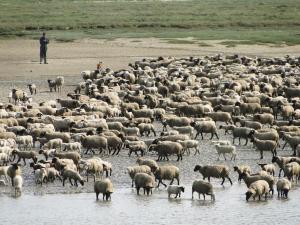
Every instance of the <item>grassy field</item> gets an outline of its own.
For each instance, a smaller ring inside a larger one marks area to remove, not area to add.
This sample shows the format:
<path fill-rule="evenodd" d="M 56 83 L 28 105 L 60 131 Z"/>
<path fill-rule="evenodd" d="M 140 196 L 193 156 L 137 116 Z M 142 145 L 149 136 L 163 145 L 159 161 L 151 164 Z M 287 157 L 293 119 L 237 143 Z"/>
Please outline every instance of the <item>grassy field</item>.
<path fill-rule="evenodd" d="M 279 44 L 283 43 L 291 45 L 300 43 L 300 5 L 299 0 L 218 0 L 172 1 L 121 1 L 47 0 L 0 0 L 0 38 L 18 37 L 35 38 L 39 36 L 41 30 L 48 31 L 49 36 L 60 41 L 69 41 L 86 37 L 97 38 L 105 38 L 132 37 L 136 38 L 143 37 L 178 38 L 193 37 L 200 40 L 220 40 L 227 39 L 234 40 L 227 44 L 241 44 L 268 43 Z"/>

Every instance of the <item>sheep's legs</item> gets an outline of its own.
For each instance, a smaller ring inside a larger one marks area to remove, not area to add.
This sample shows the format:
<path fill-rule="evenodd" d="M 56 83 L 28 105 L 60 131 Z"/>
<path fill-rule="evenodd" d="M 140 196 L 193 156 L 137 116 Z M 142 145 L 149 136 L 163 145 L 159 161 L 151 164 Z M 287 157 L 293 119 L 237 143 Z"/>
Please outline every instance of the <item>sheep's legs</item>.
<path fill-rule="evenodd" d="M 248 138 L 246 138 L 246 141 L 244 145 L 245 147 L 248 143 Z"/>
<path fill-rule="evenodd" d="M 225 181 L 225 178 L 223 176 L 221 185 L 223 185 Z"/>
<path fill-rule="evenodd" d="M 217 132 L 214 133 L 217 139 L 219 139 L 219 138 L 217 134 Z"/>
<path fill-rule="evenodd" d="M 225 156 L 225 153 L 223 153 L 223 156 L 225 160 L 227 160 Z"/>
<path fill-rule="evenodd" d="M 231 177 L 227 177 L 227 178 L 232 186 L 232 184 L 233 184 L 231 179 L 229 178 Z M 225 179 L 224 178 L 224 180 L 225 180 Z"/>
<path fill-rule="evenodd" d="M 99 193 L 96 193 L 96 199 L 98 202 L 98 199 Z"/>

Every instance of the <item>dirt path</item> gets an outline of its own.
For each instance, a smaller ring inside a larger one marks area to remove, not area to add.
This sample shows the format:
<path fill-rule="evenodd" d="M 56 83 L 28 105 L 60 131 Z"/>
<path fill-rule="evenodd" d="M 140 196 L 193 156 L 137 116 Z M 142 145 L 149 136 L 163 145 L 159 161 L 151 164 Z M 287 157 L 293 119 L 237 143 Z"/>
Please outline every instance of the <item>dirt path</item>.
<path fill-rule="evenodd" d="M 126 68 L 129 62 L 140 59 L 143 57 L 174 56 L 210 55 L 218 53 L 238 53 L 255 56 L 255 55 L 270 56 L 282 56 L 287 54 L 296 55 L 300 55 L 300 46 L 274 47 L 259 45 L 250 45 L 252 46 L 242 45 L 229 48 L 223 45 L 218 44 L 218 41 L 203 41 L 206 43 L 213 46 L 209 47 L 202 47 L 197 44 L 171 44 L 159 39 L 150 38 L 146 39 L 118 39 L 110 41 L 104 40 L 94 40 L 86 39 L 68 43 L 51 42 L 48 49 L 49 65 L 39 65 L 39 45 L 37 40 L 0 40 L 0 77 L 1 81 L 25 81 L 43 79 L 60 74 L 66 76 L 78 76 L 81 70 L 94 69 L 99 60 L 104 61 L 104 67 L 110 67 L 114 69 Z"/>

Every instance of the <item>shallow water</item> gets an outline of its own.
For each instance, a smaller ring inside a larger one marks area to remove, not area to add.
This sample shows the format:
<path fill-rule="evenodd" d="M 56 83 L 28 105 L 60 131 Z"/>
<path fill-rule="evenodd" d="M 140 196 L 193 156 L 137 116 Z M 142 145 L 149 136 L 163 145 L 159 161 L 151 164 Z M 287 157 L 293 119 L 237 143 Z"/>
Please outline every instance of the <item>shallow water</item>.
<path fill-rule="evenodd" d="M 154 190 L 153 196 L 137 196 L 131 188 L 125 188 L 117 189 L 112 196 L 112 201 L 104 202 L 101 200 L 95 201 L 95 193 L 65 194 L 56 194 L 40 195 L 24 194 L 20 197 L 16 199 L 10 196 L 1 196 L 1 204 L 0 208 L 2 225 L 23 224 L 23 225 L 32 224 L 105 224 L 140 224 L 250 224 L 254 221 L 254 224 L 300 224 L 300 218 L 299 208 L 300 196 L 299 190 L 291 192 L 288 200 L 280 200 L 275 197 L 271 198 L 266 201 L 256 202 L 246 202 L 244 195 L 245 189 L 244 185 L 236 185 L 230 187 L 216 189 L 216 202 L 199 200 L 195 194 L 196 199 L 191 200 L 191 191 L 189 187 L 181 199 L 168 199 L 167 194 L 165 190 Z M 11 210 L 16 216 L 12 217 Z M 288 223 L 284 220 L 287 219 Z"/>
<path fill-rule="evenodd" d="M 180 199 L 168 199 L 166 188 L 153 189 L 153 196 L 136 195 L 136 190 L 131 188 L 131 180 L 125 172 L 127 167 L 136 163 L 136 156 L 127 157 L 128 151 L 123 149 L 119 156 L 99 156 L 113 164 L 113 173 L 111 179 L 114 185 L 114 192 L 110 202 L 97 201 L 93 189 L 93 183 L 92 179 L 82 187 L 73 187 L 67 182 L 64 188 L 59 180 L 42 186 L 34 184 L 34 176 L 29 166 L 22 167 L 24 180 L 24 184 L 22 196 L 18 198 L 13 197 L 13 190 L 10 186 L 0 187 L 0 225 L 53 224 L 120 224 L 124 225 L 143 224 L 244 224 L 300 224 L 300 184 L 294 185 L 287 200 L 278 199 L 276 190 L 274 196 L 260 202 L 251 201 L 247 203 L 245 199 L 246 186 L 243 182 L 239 185 L 236 174 L 232 171 L 234 165 L 246 164 L 251 166 L 253 172 L 258 172 L 261 168 L 256 164 L 261 161 L 270 163 L 272 155 L 268 152 L 264 153 L 265 159 L 259 161 L 259 153 L 251 148 L 251 143 L 246 146 L 237 146 L 237 160 L 233 161 L 221 159 L 217 161 L 216 150 L 206 135 L 204 141 L 200 140 L 200 155 L 193 156 L 194 150 L 189 157 L 184 155 L 183 160 L 179 162 L 175 161 L 177 157 L 171 156 L 169 162 L 159 162 L 160 165 L 171 164 L 178 166 L 180 170 L 180 183 L 187 188 Z M 194 200 L 191 199 L 191 184 L 196 179 L 202 179 L 199 173 L 193 171 L 195 164 L 226 164 L 230 169 L 230 176 L 233 181 L 232 187 L 226 179 L 224 187 L 220 185 L 221 179 L 212 179 L 217 201 L 212 202 L 208 195 L 206 201 L 198 200 L 198 194 L 194 194 Z M 221 140 L 231 140 L 231 136 L 224 136 L 224 131 L 218 130 Z M 288 147 L 285 151 L 279 150 L 278 155 L 290 155 L 291 151 Z M 148 153 L 147 157 L 157 159 L 155 155 Z M 160 130 L 161 126 L 155 125 Z M 11 216 L 13 211 L 15 216 Z"/>

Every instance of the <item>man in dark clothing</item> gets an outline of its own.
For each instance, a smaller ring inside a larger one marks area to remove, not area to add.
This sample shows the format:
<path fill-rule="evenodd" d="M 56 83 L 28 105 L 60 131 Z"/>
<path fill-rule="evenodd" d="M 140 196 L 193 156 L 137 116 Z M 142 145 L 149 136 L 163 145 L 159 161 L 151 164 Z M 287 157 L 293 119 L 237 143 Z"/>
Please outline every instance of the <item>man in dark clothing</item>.
<path fill-rule="evenodd" d="M 46 37 L 46 35 L 44 31 L 43 34 L 41 38 L 40 39 L 40 64 L 41 64 L 43 59 L 44 59 L 44 63 L 47 64 L 46 54 L 47 50 L 47 45 L 49 42 L 49 41 Z"/>

